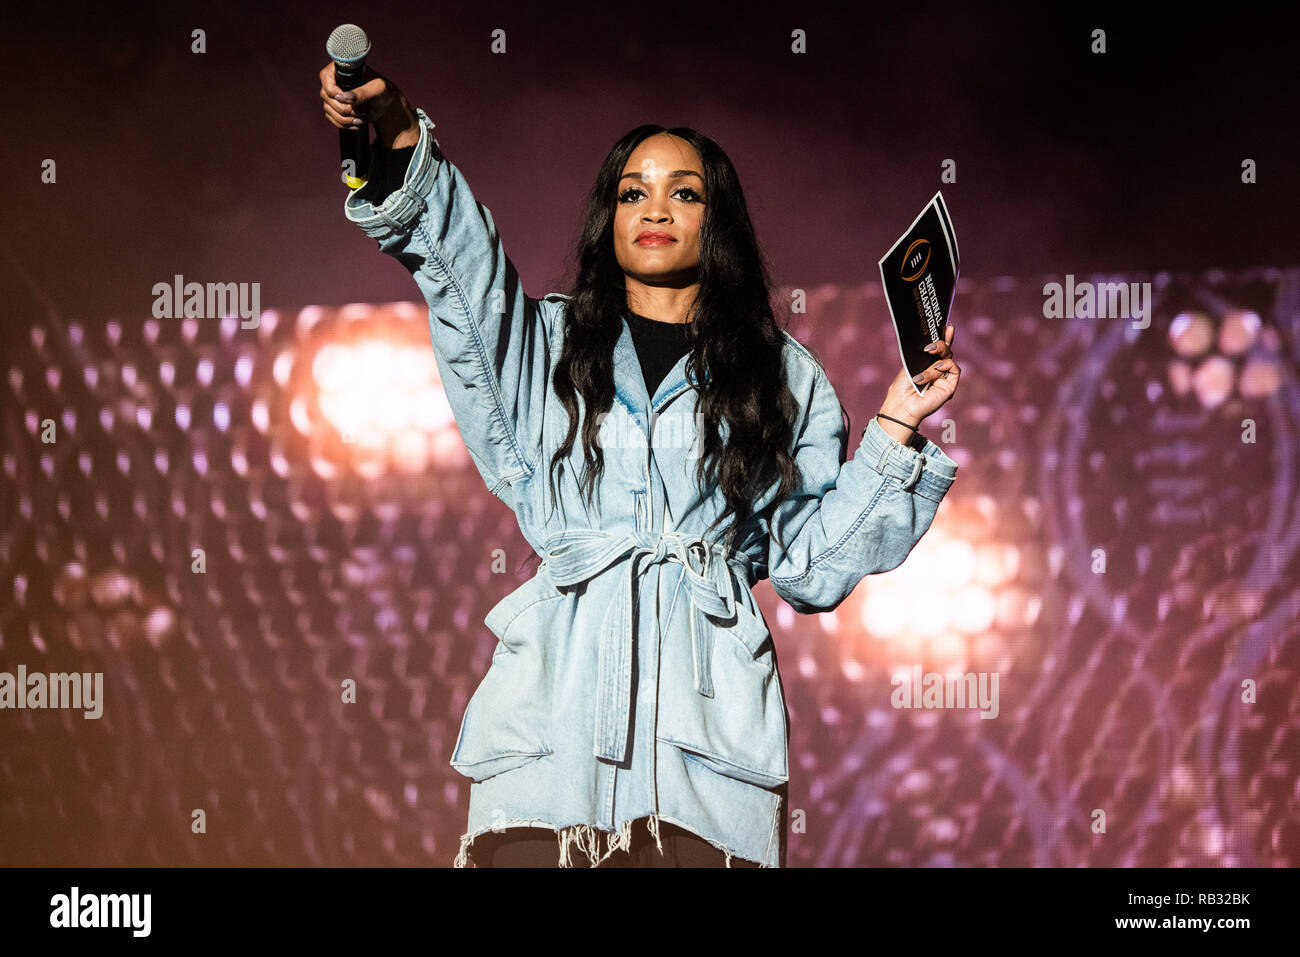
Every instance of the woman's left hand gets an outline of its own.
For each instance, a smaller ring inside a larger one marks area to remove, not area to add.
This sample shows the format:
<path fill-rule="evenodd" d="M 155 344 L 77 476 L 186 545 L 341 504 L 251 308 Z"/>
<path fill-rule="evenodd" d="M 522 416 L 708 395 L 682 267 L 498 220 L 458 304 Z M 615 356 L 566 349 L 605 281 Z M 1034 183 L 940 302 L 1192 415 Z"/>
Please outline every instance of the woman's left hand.
<path fill-rule="evenodd" d="M 955 331 L 953 325 L 946 325 L 944 340 L 932 342 L 925 350 L 941 358 L 919 375 L 918 387 L 930 383 L 924 394 L 917 394 L 905 365 L 890 386 L 880 412 L 916 426 L 953 397 L 958 385 L 961 370 L 953 357 L 952 345 Z M 889 420 L 882 420 L 882 426 Z"/>

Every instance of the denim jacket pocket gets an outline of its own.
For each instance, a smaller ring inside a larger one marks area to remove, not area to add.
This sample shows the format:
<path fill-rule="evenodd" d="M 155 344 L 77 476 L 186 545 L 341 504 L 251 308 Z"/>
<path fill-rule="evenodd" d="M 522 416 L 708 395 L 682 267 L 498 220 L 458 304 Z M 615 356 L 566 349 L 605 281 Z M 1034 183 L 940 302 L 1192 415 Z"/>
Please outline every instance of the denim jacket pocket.
<path fill-rule="evenodd" d="M 535 577 L 504 598 L 487 615 L 484 622 L 499 640 L 491 665 L 467 705 L 450 764 L 458 772 L 476 782 L 522 766 L 552 753 L 550 721 L 551 717 L 554 658 L 551 648 L 551 621 L 563 595 L 554 587 L 543 567 Z"/>
<path fill-rule="evenodd" d="M 686 760 L 719 774 L 771 789 L 788 781 L 787 717 L 769 632 L 761 617 L 738 600 L 734 622 L 713 625 L 718 633 L 711 644 L 710 663 L 714 694 L 711 698 L 696 692 L 692 678 L 692 659 L 689 628 L 672 628 L 661 653 L 657 739 L 677 748 Z"/>

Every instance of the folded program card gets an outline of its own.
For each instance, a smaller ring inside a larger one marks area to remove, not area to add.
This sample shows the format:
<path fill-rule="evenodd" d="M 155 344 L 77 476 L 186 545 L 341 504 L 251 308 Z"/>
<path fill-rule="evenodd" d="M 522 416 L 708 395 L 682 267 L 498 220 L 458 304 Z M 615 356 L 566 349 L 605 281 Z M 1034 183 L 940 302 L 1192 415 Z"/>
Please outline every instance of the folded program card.
<path fill-rule="evenodd" d="M 924 351 L 925 345 L 942 339 L 954 296 L 959 269 L 959 256 L 956 238 L 941 193 L 936 193 L 907 231 L 879 262 L 885 296 L 895 326 L 901 357 L 910 377 L 917 375 L 937 361 L 937 357 Z M 913 382 L 918 393 L 924 392 Z"/>

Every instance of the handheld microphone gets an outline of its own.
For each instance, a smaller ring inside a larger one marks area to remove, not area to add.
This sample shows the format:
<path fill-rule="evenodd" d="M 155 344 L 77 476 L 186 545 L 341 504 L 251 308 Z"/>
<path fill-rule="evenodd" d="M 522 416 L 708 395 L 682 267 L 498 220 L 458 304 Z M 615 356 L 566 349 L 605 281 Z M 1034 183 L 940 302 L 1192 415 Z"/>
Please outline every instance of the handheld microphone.
<path fill-rule="evenodd" d="M 345 24 L 336 28 L 327 39 L 326 50 L 335 65 L 335 78 L 337 86 L 343 90 L 351 90 L 363 84 L 366 58 L 370 50 L 370 44 L 364 30 L 353 24 Z M 369 128 L 364 124 L 360 129 L 339 129 L 339 137 L 343 180 L 352 190 L 362 186 L 367 182 L 370 164 Z"/>

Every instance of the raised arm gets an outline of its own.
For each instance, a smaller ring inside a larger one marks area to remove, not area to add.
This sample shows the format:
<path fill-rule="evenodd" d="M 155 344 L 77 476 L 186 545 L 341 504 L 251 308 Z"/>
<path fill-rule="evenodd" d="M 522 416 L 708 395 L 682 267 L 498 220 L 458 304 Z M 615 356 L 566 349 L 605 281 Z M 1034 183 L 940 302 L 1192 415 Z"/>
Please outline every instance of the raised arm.
<path fill-rule="evenodd" d="M 931 524 L 940 502 L 955 478 L 958 465 L 929 439 L 920 452 L 889 437 L 873 416 L 852 459 L 846 462 L 847 436 L 838 397 L 820 365 L 807 353 L 801 358 L 810 374 L 801 378 L 797 394 L 806 412 L 798 431 L 793 455 L 803 477 L 803 486 L 777 509 L 770 524 L 768 571 L 774 590 L 800 614 L 834 610 L 866 575 L 891 570 L 901 564 Z M 783 550 L 777 542 L 777 532 L 787 547 Z"/>
<path fill-rule="evenodd" d="M 345 215 L 412 274 L 429 307 L 429 329 L 439 373 L 463 440 L 491 492 L 514 507 L 513 484 L 534 472 L 540 458 L 543 409 L 561 306 L 555 299 L 536 300 L 527 296 L 513 264 L 509 261 L 489 210 L 477 201 L 463 175 L 442 153 L 433 133 L 434 124 L 422 109 L 412 110 L 419 136 L 400 186 L 377 205 L 366 199 L 364 188 L 350 191 L 344 206 Z M 388 143 L 401 148 L 403 140 L 386 129 Z"/>

